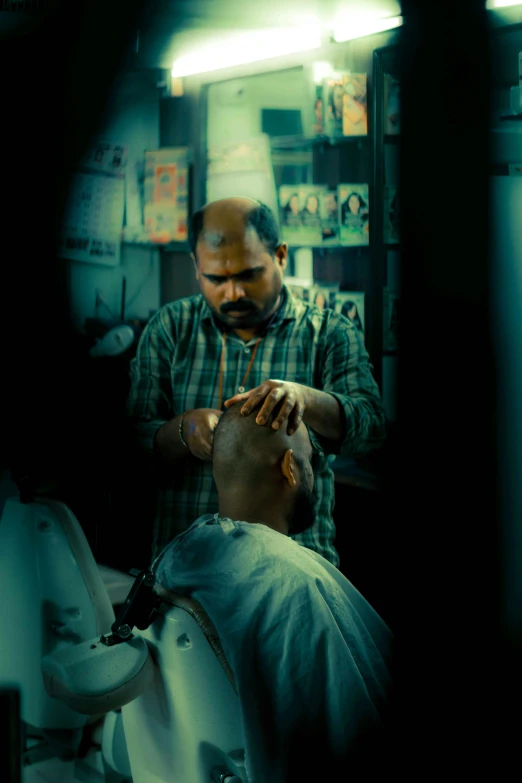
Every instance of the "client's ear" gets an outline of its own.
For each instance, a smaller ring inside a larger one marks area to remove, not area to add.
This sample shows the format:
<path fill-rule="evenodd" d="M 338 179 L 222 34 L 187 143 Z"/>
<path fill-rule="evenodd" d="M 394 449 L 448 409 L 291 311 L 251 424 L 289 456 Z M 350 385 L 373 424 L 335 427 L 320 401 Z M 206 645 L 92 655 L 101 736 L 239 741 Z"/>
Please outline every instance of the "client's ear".
<path fill-rule="evenodd" d="M 281 471 L 283 475 L 293 489 L 297 484 L 297 466 L 292 449 L 287 449 L 284 455 L 281 464 Z"/>

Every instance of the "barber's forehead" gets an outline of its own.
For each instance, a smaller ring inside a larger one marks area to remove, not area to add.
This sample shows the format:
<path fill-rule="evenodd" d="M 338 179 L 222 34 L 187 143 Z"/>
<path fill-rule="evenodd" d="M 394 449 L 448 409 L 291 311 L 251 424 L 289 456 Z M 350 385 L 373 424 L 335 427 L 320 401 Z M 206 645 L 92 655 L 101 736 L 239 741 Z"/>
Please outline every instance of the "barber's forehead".
<path fill-rule="evenodd" d="M 217 250 L 223 247 L 228 247 L 240 245 L 247 247 L 251 247 L 256 246 L 259 242 L 259 238 L 254 228 L 247 226 L 244 220 L 237 225 L 225 224 L 220 225 L 217 221 L 209 224 L 205 222 L 199 238 L 210 250 Z"/>
<path fill-rule="evenodd" d="M 201 241 L 207 245 L 209 249 L 215 250 L 226 245 L 232 245 L 244 241 L 245 235 L 245 229 L 243 228 L 242 232 L 233 232 L 211 228 L 206 229 L 204 228 L 200 236 Z"/>

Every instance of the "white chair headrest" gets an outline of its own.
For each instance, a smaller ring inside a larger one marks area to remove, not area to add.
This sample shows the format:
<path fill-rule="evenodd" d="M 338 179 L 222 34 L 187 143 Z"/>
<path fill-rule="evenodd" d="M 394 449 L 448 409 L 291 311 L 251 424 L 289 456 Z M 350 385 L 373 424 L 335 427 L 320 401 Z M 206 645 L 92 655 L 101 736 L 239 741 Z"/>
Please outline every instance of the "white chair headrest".
<path fill-rule="evenodd" d="M 151 683 L 154 673 L 154 665 L 145 639 L 140 636 L 133 636 L 130 640 L 110 646 L 105 645 L 98 638 L 59 651 L 42 659 L 42 672 L 46 691 L 50 696 L 60 700 L 79 713 L 90 715 L 104 713 L 121 707 L 137 698 Z"/>

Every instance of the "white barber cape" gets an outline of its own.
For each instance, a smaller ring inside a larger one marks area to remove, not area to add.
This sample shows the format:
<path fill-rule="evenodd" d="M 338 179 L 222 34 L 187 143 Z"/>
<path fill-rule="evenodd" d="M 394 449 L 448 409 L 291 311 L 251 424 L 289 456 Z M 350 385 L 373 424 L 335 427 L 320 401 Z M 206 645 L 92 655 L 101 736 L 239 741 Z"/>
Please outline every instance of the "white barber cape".
<path fill-rule="evenodd" d="M 286 783 L 291 774 L 284 771 L 289 756 L 295 760 L 297 753 L 305 768 L 308 754 L 324 754 L 325 763 L 359 744 L 362 731 L 378 727 L 390 684 L 388 668 L 392 638 L 390 630 L 355 587 L 325 558 L 264 525 L 219 518 L 217 514 L 201 517 L 186 531 L 176 537 L 159 556 L 153 566 L 159 584 L 170 591 L 193 597 L 202 605 L 214 625 L 235 678 L 239 698 L 244 735 L 246 768 L 250 783 Z"/>

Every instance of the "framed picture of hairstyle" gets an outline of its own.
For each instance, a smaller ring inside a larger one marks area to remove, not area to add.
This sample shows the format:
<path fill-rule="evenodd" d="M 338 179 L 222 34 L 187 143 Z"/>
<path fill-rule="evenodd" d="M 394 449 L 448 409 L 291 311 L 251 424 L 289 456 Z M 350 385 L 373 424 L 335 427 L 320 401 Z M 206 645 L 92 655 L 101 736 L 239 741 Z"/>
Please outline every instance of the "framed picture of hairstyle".
<path fill-rule="evenodd" d="M 336 294 L 335 301 L 335 311 L 349 319 L 361 333 L 364 333 L 365 301 L 365 296 L 364 292 L 353 292 L 341 291 Z"/>
<path fill-rule="evenodd" d="M 312 246 L 318 246 L 322 244 L 322 225 L 320 211 L 320 202 L 321 186 L 311 185 L 301 185 L 299 188 L 299 201 L 301 220 L 301 240 L 302 244 Z"/>
<path fill-rule="evenodd" d="M 319 195 L 320 213 L 323 245 L 328 246 L 334 246 L 339 244 L 339 220 L 338 197 L 337 188 L 324 188 Z"/>
<path fill-rule="evenodd" d="M 343 120 L 342 127 L 344 136 L 362 136 L 368 134 L 367 95 L 367 74 L 352 74 L 346 75 L 343 79 Z"/>
<path fill-rule="evenodd" d="M 313 282 L 311 279 L 292 277 L 294 276 L 288 276 L 284 278 L 284 283 L 292 295 L 296 298 L 307 303 L 312 301 L 313 296 Z"/>
<path fill-rule="evenodd" d="M 351 74 L 343 72 L 338 72 L 333 74 L 328 78 L 323 80 L 323 102 L 324 130 L 326 135 L 334 138 L 343 136 L 343 126 L 344 96 L 345 92 L 344 81 Z"/>
<path fill-rule="evenodd" d="M 367 184 L 340 184 L 338 188 L 338 201 L 341 244 L 351 246 L 364 246 L 369 244 L 369 219 L 370 215 L 369 196 L 369 189 Z"/>
<path fill-rule="evenodd" d="M 302 222 L 298 186 L 282 186 L 279 190 L 280 219 L 282 236 L 283 241 L 290 245 L 296 245 L 302 242 Z"/>
<path fill-rule="evenodd" d="M 323 85 L 314 85 L 313 106 L 313 118 L 311 128 L 311 136 L 319 136 L 324 135 L 325 131 L 324 118 L 323 91 Z"/>
<path fill-rule="evenodd" d="M 314 285 L 312 289 L 312 294 L 309 302 L 322 310 L 327 309 L 334 309 L 336 297 L 339 289 L 339 284 L 322 284 L 319 282 L 314 281 Z"/>

